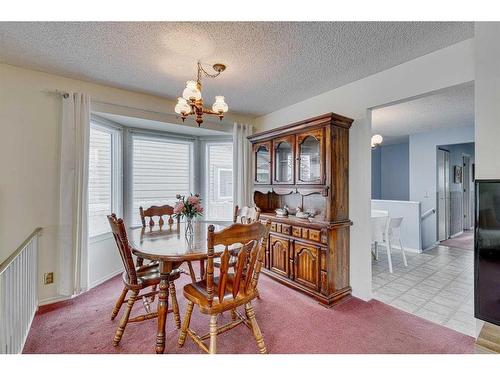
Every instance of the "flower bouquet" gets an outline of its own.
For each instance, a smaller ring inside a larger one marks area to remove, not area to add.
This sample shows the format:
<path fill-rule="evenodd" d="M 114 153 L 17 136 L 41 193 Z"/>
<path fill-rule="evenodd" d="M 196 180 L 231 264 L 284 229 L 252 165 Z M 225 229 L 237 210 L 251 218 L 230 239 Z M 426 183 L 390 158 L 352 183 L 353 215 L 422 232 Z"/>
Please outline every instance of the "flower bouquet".
<path fill-rule="evenodd" d="M 201 204 L 201 199 L 199 194 L 191 194 L 187 197 L 183 195 L 177 194 L 176 197 L 178 201 L 177 202 L 174 207 L 174 213 L 176 218 L 180 218 L 185 217 L 186 221 L 186 230 L 185 232 L 186 236 L 193 236 L 193 230 L 192 221 L 195 217 L 203 215 L 203 208 Z"/>

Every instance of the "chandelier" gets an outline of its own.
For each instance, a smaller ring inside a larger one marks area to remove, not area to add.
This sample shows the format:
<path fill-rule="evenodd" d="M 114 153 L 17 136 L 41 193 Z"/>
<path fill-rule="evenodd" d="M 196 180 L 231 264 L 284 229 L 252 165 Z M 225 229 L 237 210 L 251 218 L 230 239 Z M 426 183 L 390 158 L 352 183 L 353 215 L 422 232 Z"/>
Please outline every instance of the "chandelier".
<path fill-rule="evenodd" d="M 213 70 L 217 73 L 211 74 L 204 70 L 199 61 L 197 65 L 198 70 L 197 75 L 197 81 L 192 80 L 186 81 L 186 87 L 183 92 L 182 97 L 179 97 L 174 111 L 181 116 L 183 122 L 188 116 L 193 115 L 197 116 L 195 120 L 199 127 L 203 122 L 203 115 L 206 114 L 218 116 L 221 122 L 224 116 L 224 113 L 228 111 L 228 106 L 224 100 L 224 96 L 215 96 L 215 101 L 211 109 L 204 108 L 201 92 L 201 79 L 202 75 L 210 78 L 214 78 L 220 75 L 227 67 L 223 64 L 218 63 L 213 65 Z"/>

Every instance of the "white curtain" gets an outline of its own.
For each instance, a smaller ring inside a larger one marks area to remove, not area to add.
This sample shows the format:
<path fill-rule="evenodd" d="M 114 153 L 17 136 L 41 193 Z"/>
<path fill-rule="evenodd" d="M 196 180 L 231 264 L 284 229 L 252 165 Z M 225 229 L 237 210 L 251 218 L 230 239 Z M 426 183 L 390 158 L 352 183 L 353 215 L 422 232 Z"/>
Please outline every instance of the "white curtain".
<path fill-rule="evenodd" d="M 87 203 L 88 189 L 88 165 L 90 118 L 90 99 L 88 95 L 79 93 L 74 93 L 63 99 L 60 158 L 60 197 L 59 220 L 59 272 L 58 293 L 62 296 L 72 296 L 78 294 L 87 289 L 88 281 L 88 237 L 87 218 L 88 207 Z"/>
<path fill-rule="evenodd" d="M 252 185 L 253 181 L 251 175 L 252 171 L 251 162 L 251 144 L 247 137 L 252 134 L 252 126 L 248 124 L 242 124 L 234 123 L 233 132 L 233 188 L 234 204 L 241 206 L 253 206 Z"/>

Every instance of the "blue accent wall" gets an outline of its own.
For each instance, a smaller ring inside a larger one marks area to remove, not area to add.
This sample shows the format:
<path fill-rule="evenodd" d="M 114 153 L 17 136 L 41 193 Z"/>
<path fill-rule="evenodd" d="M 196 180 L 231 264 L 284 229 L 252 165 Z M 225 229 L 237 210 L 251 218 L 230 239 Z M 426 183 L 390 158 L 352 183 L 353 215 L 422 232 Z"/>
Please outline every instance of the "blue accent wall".
<path fill-rule="evenodd" d="M 393 200 L 400 200 L 405 201 L 409 200 L 409 143 L 382 146 L 372 150 L 372 199 Z"/>
<path fill-rule="evenodd" d="M 371 161 L 372 169 L 371 167 L 372 175 L 371 181 L 372 193 L 372 199 L 381 199 L 381 148 L 379 147 L 372 150 L 371 153 Z"/>
<path fill-rule="evenodd" d="M 381 147 L 381 200 L 401 200 L 405 201 L 409 200 L 409 143 L 403 143 L 401 144 L 389 145 Z"/>

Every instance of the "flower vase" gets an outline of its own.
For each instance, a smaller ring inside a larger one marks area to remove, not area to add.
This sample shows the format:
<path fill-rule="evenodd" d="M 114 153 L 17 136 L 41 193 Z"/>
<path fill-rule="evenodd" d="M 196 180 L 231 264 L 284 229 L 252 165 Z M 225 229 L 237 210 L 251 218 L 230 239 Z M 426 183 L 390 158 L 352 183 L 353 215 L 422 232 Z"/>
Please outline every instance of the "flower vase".
<path fill-rule="evenodd" d="M 191 217 L 186 217 L 186 221 L 185 234 L 186 237 L 191 237 L 194 235 L 193 222 L 192 224 L 193 218 Z"/>

